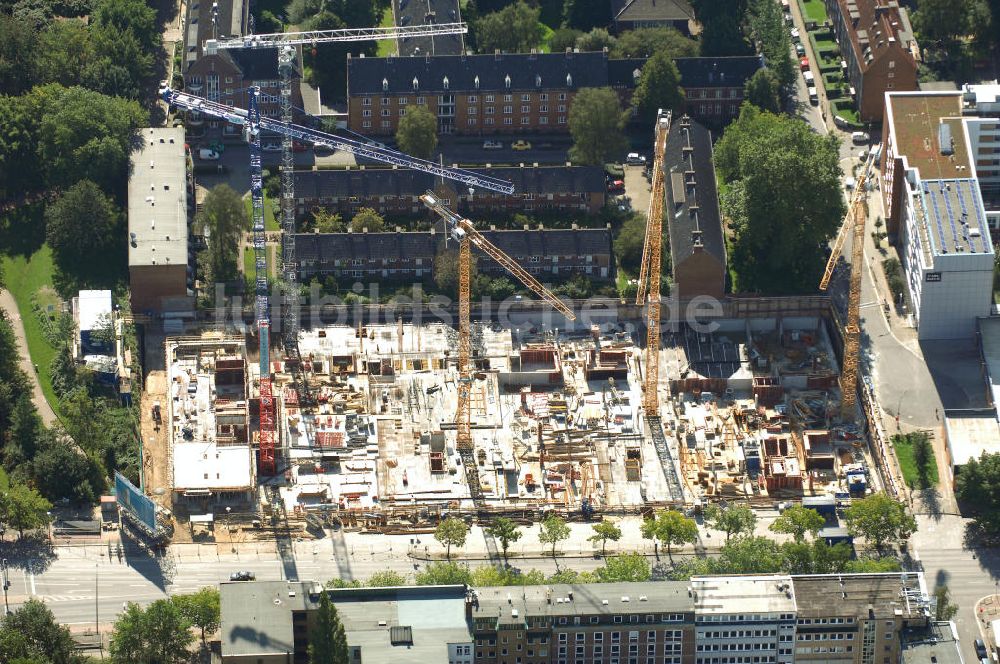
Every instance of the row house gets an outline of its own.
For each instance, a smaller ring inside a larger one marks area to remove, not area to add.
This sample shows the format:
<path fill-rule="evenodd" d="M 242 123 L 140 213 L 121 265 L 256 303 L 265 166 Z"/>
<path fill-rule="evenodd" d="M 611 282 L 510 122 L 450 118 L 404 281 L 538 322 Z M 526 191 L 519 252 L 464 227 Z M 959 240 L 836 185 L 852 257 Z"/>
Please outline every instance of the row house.
<path fill-rule="evenodd" d="M 249 18 L 249 0 L 197 0 L 187 5 L 182 73 L 186 92 L 241 109 L 249 106 L 249 88 L 255 86 L 261 88 L 260 107 L 263 116 L 280 117 L 280 81 L 278 69 L 278 49 L 217 49 L 212 41 L 246 35 Z M 225 137 L 241 136 L 241 127 L 212 118 L 205 118 L 195 111 L 188 113 L 187 124 L 196 132 L 203 127 Z M 292 85 L 292 107 L 302 107 L 301 94 L 297 73 Z"/>
<path fill-rule="evenodd" d="M 594 166 L 546 165 L 531 164 L 509 167 L 473 169 L 477 172 L 512 182 L 515 188 L 513 195 L 483 190 L 471 193 L 448 182 L 442 183 L 432 175 L 411 169 L 366 167 L 338 170 L 302 171 L 295 173 L 295 187 L 299 214 L 304 214 L 316 207 L 322 207 L 350 217 L 362 207 L 372 208 L 384 215 L 404 215 L 425 214 L 426 210 L 418 197 L 429 190 L 435 190 L 456 209 L 470 215 L 493 212 L 571 211 L 595 214 L 603 208 L 606 198 L 606 186 L 602 169 Z"/>
<path fill-rule="evenodd" d="M 685 92 L 685 112 L 700 123 L 714 127 L 721 127 L 737 117 L 742 104 L 745 84 L 765 63 L 762 55 L 749 56 L 676 58 L 675 62 L 681 77 L 681 85 Z"/>
<path fill-rule="evenodd" d="M 300 279 L 306 281 L 315 277 L 333 276 L 341 278 L 400 280 L 429 278 L 433 273 L 434 260 L 445 249 L 446 235 L 432 231 L 426 232 L 411 232 L 296 234 L 295 239 Z M 609 279 L 613 274 L 612 239 L 610 228 L 596 229 L 548 229 L 498 230 L 492 228 L 481 232 L 487 239 L 540 279 L 551 277 L 564 278 L 578 273 L 598 279 Z M 492 276 L 505 276 L 508 271 L 487 256 L 478 255 L 478 272 Z"/>
<path fill-rule="evenodd" d="M 917 73 L 919 52 L 906 9 L 900 6 L 898 0 L 824 0 L 840 50 L 849 82 L 855 93 L 860 119 L 864 122 L 881 122 L 883 118 L 885 92 L 912 91 L 918 89 Z"/>

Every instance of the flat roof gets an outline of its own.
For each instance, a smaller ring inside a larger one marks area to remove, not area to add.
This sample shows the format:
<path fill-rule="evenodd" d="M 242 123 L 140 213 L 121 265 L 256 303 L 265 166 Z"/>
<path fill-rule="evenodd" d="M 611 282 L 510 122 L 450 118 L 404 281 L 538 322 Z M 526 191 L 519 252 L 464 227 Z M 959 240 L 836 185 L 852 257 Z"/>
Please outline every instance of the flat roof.
<path fill-rule="evenodd" d="M 922 179 L 952 179 L 970 176 L 968 150 L 961 127 L 962 97 L 960 91 L 940 93 L 925 92 L 895 93 L 887 94 L 887 116 L 891 124 L 896 155 L 905 156 L 909 167 L 918 169 Z M 950 124 L 954 150 L 952 155 L 943 155 L 940 144 L 939 127 L 943 118 L 951 118 L 956 121 Z"/>
<path fill-rule="evenodd" d="M 185 138 L 183 127 L 169 128 L 145 128 L 140 130 L 141 146 L 132 154 L 128 194 L 129 267 L 171 264 L 187 265 L 188 251 L 188 237 Z"/>
<path fill-rule="evenodd" d="M 173 485 L 177 490 L 194 489 L 204 489 L 219 490 L 232 489 L 245 490 L 253 485 L 251 466 L 253 459 L 250 446 L 246 445 L 219 446 L 214 442 L 174 442 L 173 449 L 173 466 L 174 472 Z"/>
<path fill-rule="evenodd" d="M 557 584 L 545 586 L 501 587 L 476 588 L 480 604 L 473 612 L 473 618 L 496 616 L 509 616 L 511 609 L 518 609 L 522 616 L 584 616 L 606 614 L 619 614 L 624 612 L 679 613 L 694 611 L 693 600 L 687 594 L 687 583 L 682 581 L 665 581 L 654 583 L 637 583 Z"/>
<path fill-rule="evenodd" d="M 241 656 L 294 653 L 294 641 L 292 611 L 305 611 L 307 604 L 307 589 L 311 583 L 280 581 L 261 582 L 223 582 L 219 584 L 221 612 L 220 636 L 222 656 Z"/>
<path fill-rule="evenodd" d="M 955 415 L 946 414 L 945 421 L 945 432 L 953 466 L 963 466 L 971 459 L 980 457 L 982 453 L 987 452 L 991 453 L 1000 452 L 1000 426 L 994 413 L 975 413 Z"/>
<path fill-rule="evenodd" d="M 911 616 L 919 613 L 923 605 L 917 600 L 908 600 L 906 593 L 919 594 L 921 590 L 919 578 L 916 574 L 904 575 L 893 573 L 889 574 L 793 575 L 794 591 L 798 609 L 798 617 L 849 616 L 866 615 L 870 606 L 877 617 L 893 617 L 897 609 L 902 611 L 904 616 Z"/>
<path fill-rule="evenodd" d="M 78 324 L 81 331 L 93 330 L 101 324 L 101 317 L 112 314 L 112 292 L 108 290 L 80 290 L 77 299 Z"/>
<path fill-rule="evenodd" d="M 971 178 L 955 179 L 922 179 L 920 197 L 924 210 L 923 218 L 933 255 L 992 253 L 989 228 L 986 221 L 985 210 L 977 182 Z"/>
<path fill-rule="evenodd" d="M 767 576 L 724 576 L 696 577 L 691 579 L 691 584 L 696 592 L 695 607 L 696 615 L 735 613 L 739 614 L 754 613 L 794 613 L 796 609 L 796 597 L 792 588 L 791 576 L 769 575 Z"/>
<path fill-rule="evenodd" d="M 906 630 L 902 633 L 902 643 L 901 658 L 902 664 L 964 664 L 958 639 L 952 622 L 932 622 L 926 628 Z"/>

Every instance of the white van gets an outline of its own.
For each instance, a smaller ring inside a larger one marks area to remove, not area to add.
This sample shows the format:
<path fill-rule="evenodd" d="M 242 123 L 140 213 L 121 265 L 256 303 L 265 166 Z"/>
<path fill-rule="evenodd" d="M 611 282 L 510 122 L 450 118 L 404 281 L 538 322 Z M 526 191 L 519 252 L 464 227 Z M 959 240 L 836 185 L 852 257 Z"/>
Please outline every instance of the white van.
<path fill-rule="evenodd" d="M 856 144 L 864 144 L 870 142 L 870 137 L 867 133 L 860 131 L 854 131 L 851 135 L 852 142 Z"/>
<path fill-rule="evenodd" d="M 200 148 L 198 153 L 199 159 L 204 160 L 212 161 L 219 160 L 220 156 L 218 152 L 207 148 Z"/>
<path fill-rule="evenodd" d="M 818 104 L 818 98 L 817 89 L 812 86 L 808 86 L 807 90 L 810 102 L 814 104 Z"/>
<path fill-rule="evenodd" d="M 810 70 L 806 69 L 803 73 L 804 79 L 808 86 L 814 82 L 814 76 Z"/>

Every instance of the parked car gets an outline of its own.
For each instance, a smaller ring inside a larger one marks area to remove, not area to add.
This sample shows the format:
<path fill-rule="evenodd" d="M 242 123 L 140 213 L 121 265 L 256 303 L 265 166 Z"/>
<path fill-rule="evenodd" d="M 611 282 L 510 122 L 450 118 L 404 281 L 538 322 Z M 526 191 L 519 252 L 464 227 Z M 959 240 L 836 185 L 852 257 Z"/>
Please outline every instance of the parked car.
<path fill-rule="evenodd" d="M 852 142 L 856 144 L 867 144 L 870 140 L 870 136 L 866 132 L 858 131 L 854 131 L 851 135 Z"/>
<path fill-rule="evenodd" d="M 787 25 L 792 25 L 793 23 L 793 19 L 791 14 L 789 13 L 785 13 L 784 16 L 784 20 Z"/>
<path fill-rule="evenodd" d="M 263 143 L 261 146 L 262 151 L 272 152 L 276 152 L 281 151 L 281 144 L 274 142 L 269 142 L 267 143 Z"/>
<path fill-rule="evenodd" d="M 801 71 L 808 71 L 810 67 L 808 57 L 801 57 L 799 64 Z"/>
<path fill-rule="evenodd" d="M 626 160 L 626 164 L 633 165 L 644 165 L 646 162 L 646 158 L 638 153 L 632 152 L 627 154 Z"/>
<path fill-rule="evenodd" d="M 814 76 L 810 70 L 806 69 L 803 73 L 803 76 L 806 82 L 807 86 L 813 85 L 814 80 Z"/>
<path fill-rule="evenodd" d="M 988 652 L 985 644 L 982 639 L 975 639 L 974 645 L 977 655 L 981 659 L 988 658 Z"/>
<path fill-rule="evenodd" d="M 795 44 L 795 50 L 797 55 L 800 56 L 804 56 L 805 54 L 805 48 L 803 44 L 799 42 Z"/>
<path fill-rule="evenodd" d="M 818 104 L 818 96 L 817 89 L 813 86 L 808 86 L 807 89 L 808 96 L 811 104 L 816 105 Z"/>
<path fill-rule="evenodd" d="M 488 150 L 494 150 L 503 148 L 503 144 L 501 141 L 487 140 L 483 144 L 483 149 Z"/>
<path fill-rule="evenodd" d="M 515 151 L 525 151 L 531 149 L 531 143 L 523 139 L 518 139 L 511 144 L 511 148 Z"/>
<path fill-rule="evenodd" d="M 200 148 L 198 152 L 199 159 L 207 161 L 216 161 L 220 159 L 219 153 L 211 149 L 207 148 Z"/>
<path fill-rule="evenodd" d="M 793 28 L 790 32 L 791 37 L 793 42 L 799 42 L 800 40 L 800 33 L 798 29 L 797 28 Z"/>
<path fill-rule="evenodd" d="M 230 581 L 255 581 L 255 574 L 250 571 L 235 571 L 230 576 Z"/>
<path fill-rule="evenodd" d="M 298 141 L 293 141 L 292 148 L 293 152 L 304 152 L 309 149 L 309 145 Z"/>
<path fill-rule="evenodd" d="M 624 184 L 623 180 L 612 180 L 608 182 L 607 189 L 609 193 L 615 193 L 624 191 Z"/>

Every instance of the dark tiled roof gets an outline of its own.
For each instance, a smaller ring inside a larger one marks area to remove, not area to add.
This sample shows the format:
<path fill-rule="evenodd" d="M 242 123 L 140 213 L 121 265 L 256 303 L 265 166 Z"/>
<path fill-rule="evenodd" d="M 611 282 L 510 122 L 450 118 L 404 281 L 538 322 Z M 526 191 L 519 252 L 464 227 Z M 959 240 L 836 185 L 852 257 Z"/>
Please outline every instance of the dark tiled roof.
<path fill-rule="evenodd" d="M 205 40 L 241 36 L 246 28 L 248 4 L 245 0 L 219 0 L 215 3 L 211 0 L 190 0 L 187 7 L 187 18 L 184 31 L 185 52 L 183 72 L 194 61 L 202 57 Z M 216 11 L 213 22 L 213 3 Z"/>
<path fill-rule="evenodd" d="M 433 13 L 433 22 L 438 23 L 460 22 L 462 19 L 458 0 L 394 0 L 395 15 L 398 25 L 418 25 L 426 23 L 427 13 Z M 399 55 L 405 56 L 430 54 L 435 55 L 458 55 L 464 51 L 464 35 L 456 34 L 437 37 L 426 37 L 408 38 L 397 40 Z"/>
<path fill-rule="evenodd" d="M 386 233 L 353 233 L 299 234 L 295 236 L 296 255 L 299 260 L 312 261 L 321 261 L 344 260 L 357 258 L 370 260 L 432 258 L 436 255 L 438 242 L 442 236 L 424 232 L 390 232 Z"/>
<path fill-rule="evenodd" d="M 608 82 L 611 87 L 635 87 L 637 81 L 636 72 L 640 72 L 646 61 L 646 58 L 629 58 L 627 59 L 612 59 L 608 61 Z"/>
<path fill-rule="evenodd" d="M 611 231 L 607 229 L 536 229 L 534 230 L 516 230 L 480 231 L 488 240 L 506 253 L 512 256 L 573 256 L 611 254 Z"/>
<path fill-rule="evenodd" d="M 242 73 L 244 78 L 250 80 L 274 80 L 279 78 L 278 63 L 278 49 L 274 48 L 270 49 L 235 49 L 223 51 L 235 64 Z"/>
<path fill-rule="evenodd" d="M 616 21 L 681 21 L 695 18 L 693 8 L 688 0 L 613 0 L 612 5 L 613 14 Z"/>
<path fill-rule="evenodd" d="M 731 57 L 706 57 L 676 58 L 675 62 L 681 75 L 681 85 L 686 88 L 716 87 L 720 86 L 731 87 L 742 87 L 745 83 L 756 71 L 764 66 L 763 56 L 733 56 Z"/>
<path fill-rule="evenodd" d="M 396 197 L 417 196 L 434 187 L 434 177 L 423 172 L 409 169 L 368 168 L 364 169 L 307 171 L 295 172 L 295 186 L 298 198 L 315 199 L 327 199 L 351 196 L 392 196 Z M 526 193 L 542 194 L 553 193 L 586 193 L 602 191 L 605 185 L 602 168 L 594 166 L 529 166 L 480 169 L 474 171 L 512 182 L 517 194 Z"/>
<path fill-rule="evenodd" d="M 695 232 L 700 230 L 702 243 L 705 251 L 713 255 L 724 265 L 726 257 L 712 154 L 712 141 L 710 132 L 704 126 L 685 116 L 673 121 L 665 147 L 664 166 L 666 173 L 665 185 L 668 209 L 666 215 L 673 262 L 675 266 L 693 253 Z M 694 186 L 684 186 L 683 201 L 678 201 L 679 196 L 674 187 L 674 181 L 680 178 L 690 178 L 684 173 L 694 171 Z M 692 206 L 697 206 L 697 213 L 692 215 Z M 685 149 L 689 144 L 692 150 Z"/>
<path fill-rule="evenodd" d="M 410 56 L 387 58 L 352 57 L 348 61 L 348 95 L 378 95 L 384 92 L 392 94 L 445 93 L 444 78 L 448 79 L 448 91 L 481 92 L 507 90 L 506 79 L 510 77 L 510 90 L 523 91 L 539 89 L 599 87 L 606 86 L 608 79 L 606 54 L 602 52 L 564 54 L 502 54 L 430 56 Z M 567 86 L 567 75 L 573 84 Z M 413 83 L 415 78 L 418 84 L 415 91 Z M 383 89 L 383 81 L 387 82 L 387 89 Z M 475 83 L 477 75 L 479 80 L 478 89 Z"/>

